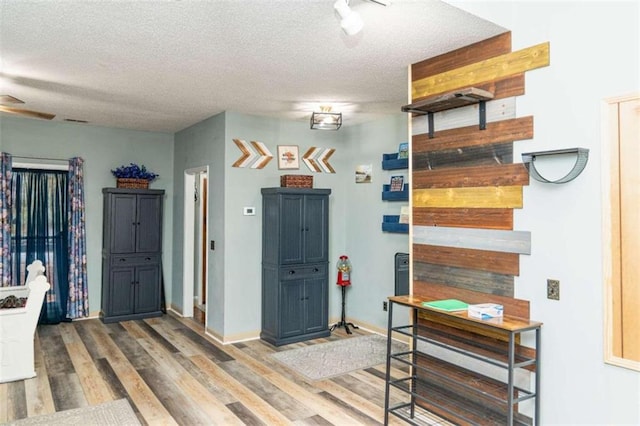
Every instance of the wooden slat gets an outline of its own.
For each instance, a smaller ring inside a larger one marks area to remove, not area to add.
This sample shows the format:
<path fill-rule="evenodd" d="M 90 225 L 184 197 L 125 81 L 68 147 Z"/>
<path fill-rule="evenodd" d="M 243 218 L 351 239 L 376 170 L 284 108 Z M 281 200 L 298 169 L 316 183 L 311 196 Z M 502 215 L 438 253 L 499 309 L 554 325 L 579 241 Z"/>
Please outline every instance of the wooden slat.
<path fill-rule="evenodd" d="M 454 227 L 469 228 L 480 228 L 509 230 L 513 229 L 513 209 L 474 209 L 458 208 L 454 209 L 440 208 L 413 207 L 412 213 L 413 225 Z"/>
<path fill-rule="evenodd" d="M 519 275 L 519 255 L 514 253 L 509 253 L 481 250 L 435 246 L 431 245 L 413 244 L 412 258 L 414 262 L 426 263 L 463 268 L 473 269 L 507 275 Z"/>
<path fill-rule="evenodd" d="M 418 189 L 413 190 L 412 200 L 415 207 L 446 208 L 522 208 L 523 203 L 522 198 L 522 186 L 500 186 L 496 187 L 475 187 L 453 188 Z"/>
<path fill-rule="evenodd" d="M 452 149 L 443 151 L 414 153 L 412 156 L 412 163 L 414 172 L 419 170 L 458 167 L 491 166 L 502 164 L 509 164 L 513 162 L 513 142 L 503 143 L 504 144 L 465 147 Z"/>
<path fill-rule="evenodd" d="M 531 139 L 533 136 L 533 116 L 526 116 L 528 117 L 517 118 L 488 123 L 485 130 L 480 130 L 477 125 L 435 132 L 434 138 L 430 139 L 426 133 L 412 136 L 412 153 L 447 150 L 473 146 L 496 144 L 520 140 Z"/>
<path fill-rule="evenodd" d="M 549 65 L 549 43 L 546 42 L 514 52 L 508 53 L 441 73 L 413 81 L 412 86 L 412 100 L 427 96 L 432 96 L 465 87 L 472 86 L 482 83 L 519 74 L 524 72 Z"/>
<path fill-rule="evenodd" d="M 481 187 L 482 186 L 521 186 L 529 184 L 529 175 L 526 169 L 522 163 L 498 165 L 492 167 L 480 166 L 464 168 L 455 168 L 435 170 L 418 170 L 413 172 L 411 181 L 414 189 L 431 188 Z"/>
<path fill-rule="evenodd" d="M 494 93 L 494 100 L 497 100 L 511 97 L 520 96 L 525 94 L 525 76 L 523 72 L 506 78 L 498 79 L 485 83 L 476 85 L 475 87 Z"/>
<path fill-rule="evenodd" d="M 530 254 L 531 250 L 531 236 L 529 231 L 512 231 L 443 227 L 435 227 L 413 226 L 413 243 L 420 244 L 440 246 L 504 252 L 511 253 Z"/>
<path fill-rule="evenodd" d="M 413 276 L 415 280 L 423 281 L 446 285 L 453 288 L 469 290 L 484 293 L 495 294 L 508 297 L 513 297 L 514 291 L 514 279 L 512 275 L 507 275 L 471 269 L 419 262 L 414 259 L 413 264 Z"/>
<path fill-rule="evenodd" d="M 438 74 L 458 68 L 462 66 L 473 64 L 485 59 L 505 54 L 511 52 L 511 32 L 506 32 L 481 41 L 416 63 L 411 66 L 412 81 L 418 80 L 433 75 Z"/>
<path fill-rule="evenodd" d="M 497 303 L 503 305 L 505 315 L 508 315 L 525 319 L 530 319 L 529 301 L 507 297 L 496 295 L 490 295 L 473 291 L 453 288 L 443 285 L 415 280 L 413 282 L 413 295 L 426 298 L 433 300 L 455 298 L 459 299 L 471 304 L 482 303 Z"/>

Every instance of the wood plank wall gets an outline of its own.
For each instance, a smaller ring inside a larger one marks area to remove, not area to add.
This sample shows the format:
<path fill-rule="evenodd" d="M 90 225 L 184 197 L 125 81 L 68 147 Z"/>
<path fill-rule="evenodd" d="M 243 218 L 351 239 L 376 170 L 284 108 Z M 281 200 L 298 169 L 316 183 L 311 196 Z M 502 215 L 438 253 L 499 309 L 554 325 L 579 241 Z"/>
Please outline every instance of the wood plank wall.
<path fill-rule="evenodd" d="M 534 117 L 515 117 L 515 97 L 525 94 L 525 71 L 549 65 L 549 43 L 544 43 L 514 52 L 511 48 L 511 32 L 506 32 L 487 40 L 411 65 L 412 102 L 454 90 L 473 87 L 494 92 L 494 99 L 487 103 L 487 125 L 485 130 L 479 130 L 478 106 L 469 106 L 434 114 L 434 138 L 428 138 L 426 116 L 415 115 L 412 119 L 412 144 L 413 294 L 433 299 L 456 298 L 472 303 L 493 302 L 503 304 L 507 315 L 529 318 L 529 301 L 514 299 L 514 276 L 519 275 L 519 256 L 530 253 L 530 233 L 513 229 L 513 208 L 523 208 L 522 187 L 529 184 L 529 176 L 524 166 L 513 158 L 513 142 L 533 138 Z"/>
<path fill-rule="evenodd" d="M 529 175 L 520 161 L 513 156 L 513 143 L 533 138 L 534 117 L 516 117 L 515 98 L 525 93 L 525 71 L 549 65 L 549 44 L 545 43 L 515 52 L 511 52 L 511 33 L 507 32 L 475 44 L 411 65 L 412 102 L 459 89 L 474 87 L 492 92 L 495 98 L 486 104 L 487 129 L 479 130 L 479 105 L 467 106 L 434 114 L 434 136 L 429 138 L 427 115 L 415 115 L 412 119 L 411 157 L 412 161 L 412 258 L 413 294 L 431 300 L 453 298 L 472 303 L 492 302 L 502 304 L 507 315 L 529 319 L 529 301 L 514 298 L 514 277 L 519 275 L 520 256 L 531 253 L 530 232 L 513 229 L 513 208 L 523 208 L 523 186 L 529 185 Z M 444 320 L 438 315 L 422 312 L 418 317 L 421 333 L 455 339 L 470 339 L 483 347 L 506 349 L 505 336 L 497 333 L 491 335 L 486 329 Z M 435 368 L 441 368 L 440 375 L 456 375 L 457 367 L 434 358 L 429 360 L 429 370 L 417 370 L 424 383 L 429 383 L 429 390 L 417 389 L 431 394 L 442 385 L 428 373 Z M 454 392 L 460 399 L 471 400 L 478 394 L 463 387 L 455 387 Z M 516 352 L 532 357 L 536 350 L 522 346 L 517 335 Z M 469 421 L 448 412 L 441 414 L 456 423 L 464 424 Z M 490 383 L 475 383 L 489 395 L 492 390 Z M 472 419 L 472 423 L 492 423 L 482 417 Z M 424 405 L 438 413 L 437 406 Z M 442 389 L 451 387 L 448 381 Z"/>

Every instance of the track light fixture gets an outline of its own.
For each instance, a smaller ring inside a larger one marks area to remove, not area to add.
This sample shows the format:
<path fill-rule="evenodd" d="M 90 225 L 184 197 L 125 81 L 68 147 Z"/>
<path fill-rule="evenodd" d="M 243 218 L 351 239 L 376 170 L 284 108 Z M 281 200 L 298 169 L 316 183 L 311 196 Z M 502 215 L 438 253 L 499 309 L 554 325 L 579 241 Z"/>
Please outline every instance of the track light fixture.
<path fill-rule="evenodd" d="M 351 10 L 349 6 L 349 0 L 337 0 L 334 4 L 334 8 L 341 18 L 341 26 L 344 32 L 348 35 L 354 35 L 361 31 L 364 25 L 362 19 L 358 13 Z"/>
<path fill-rule="evenodd" d="M 364 23 L 360 15 L 349 7 L 349 0 L 337 0 L 334 4 L 335 11 L 337 12 L 341 19 L 341 26 L 344 32 L 349 36 L 357 34 L 362 30 Z M 390 4 L 390 0 L 369 0 L 380 5 L 387 6 Z"/>

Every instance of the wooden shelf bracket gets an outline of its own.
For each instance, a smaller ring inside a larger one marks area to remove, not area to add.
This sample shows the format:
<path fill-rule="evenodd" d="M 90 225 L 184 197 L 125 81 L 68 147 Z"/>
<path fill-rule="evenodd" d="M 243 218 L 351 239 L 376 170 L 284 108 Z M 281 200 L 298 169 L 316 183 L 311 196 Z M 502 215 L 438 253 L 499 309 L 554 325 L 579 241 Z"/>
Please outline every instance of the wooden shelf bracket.
<path fill-rule="evenodd" d="M 585 148 L 571 148 L 565 149 L 525 153 L 522 154 L 523 162 L 531 177 L 540 182 L 547 183 L 560 184 L 570 182 L 580 175 L 586 166 L 588 159 L 589 149 Z M 551 180 L 544 177 L 539 173 L 535 166 L 536 157 L 562 155 L 566 155 L 569 154 L 576 154 L 576 162 L 568 174 L 561 178 L 556 180 Z"/>
<path fill-rule="evenodd" d="M 479 105 L 479 130 L 486 130 L 486 101 L 493 99 L 494 95 L 493 93 L 473 87 L 460 90 L 450 92 L 426 98 L 417 102 L 400 107 L 403 112 L 418 114 L 422 115 L 427 114 L 428 120 L 428 132 L 429 138 L 434 138 L 434 122 L 433 113 L 448 110 L 478 103 Z"/>

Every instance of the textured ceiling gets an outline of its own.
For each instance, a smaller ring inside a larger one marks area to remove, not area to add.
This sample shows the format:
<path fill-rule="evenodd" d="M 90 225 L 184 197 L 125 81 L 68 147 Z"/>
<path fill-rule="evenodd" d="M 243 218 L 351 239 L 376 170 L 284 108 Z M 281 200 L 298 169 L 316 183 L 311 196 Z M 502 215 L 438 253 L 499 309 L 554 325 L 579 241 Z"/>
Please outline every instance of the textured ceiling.
<path fill-rule="evenodd" d="M 24 108 L 57 114 L 55 121 L 70 119 L 86 120 L 95 125 L 143 130 L 175 132 L 225 110 L 305 121 L 319 105 L 334 105 L 334 110 L 343 112 L 345 126 L 375 119 L 383 115 L 397 112 L 407 99 L 407 65 L 504 32 L 503 28 L 462 11 L 438 0 L 395 0 L 388 8 L 363 0 L 350 0 L 352 9 L 360 13 L 365 23 L 364 31 L 350 38 L 342 33 L 331 0 L 88 1 L 56 1 L 0 0 L 0 95 L 8 94 L 25 101 Z"/>

